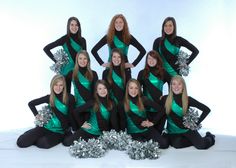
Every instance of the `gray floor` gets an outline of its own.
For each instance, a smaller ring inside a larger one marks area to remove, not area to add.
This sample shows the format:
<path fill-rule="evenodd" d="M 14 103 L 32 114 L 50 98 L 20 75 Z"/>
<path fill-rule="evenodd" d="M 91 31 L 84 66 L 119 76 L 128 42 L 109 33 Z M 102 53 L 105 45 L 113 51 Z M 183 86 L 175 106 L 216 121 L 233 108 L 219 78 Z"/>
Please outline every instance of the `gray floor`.
<path fill-rule="evenodd" d="M 161 168 L 205 168 L 236 168 L 236 136 L 216 135 L 216 144 L 211 148 L 207 150 L 198 150 L 192 147 L 184 148 L 186 149 L 175 149 L 171 147 L 165 150 L 161 150 L 161 154 L 159 159 L 153 160 L 133 160 L 129 158 L 127 154 L 121 151 L 117 151 L 113 150 L 108 152 L 104 157 L 95 159 L 78 159 L 71 156 L 70 155 L 67 148 L 61 145 L 61 144 L 51 149 L 39 149 L 33 146 L 25 149 L 21 149 L 16 146 L 15 142 L 18 136 L 26 130 L 24 128 L 23 130 L 3 132 L 0 132 L 0 167 L 3 168 L 81 168 L 144 168 L 152 168 L 156 167 Z"/>

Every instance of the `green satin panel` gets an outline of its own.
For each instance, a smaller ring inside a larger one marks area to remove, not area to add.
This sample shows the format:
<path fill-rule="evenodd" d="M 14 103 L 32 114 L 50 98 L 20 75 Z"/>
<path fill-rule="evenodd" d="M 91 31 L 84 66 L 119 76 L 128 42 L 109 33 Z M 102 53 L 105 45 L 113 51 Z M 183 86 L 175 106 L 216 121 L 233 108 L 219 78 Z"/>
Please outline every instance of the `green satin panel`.
<path fill-rule="evenodd" d="M 154 75 L 150 72 L 149 75 L 148 79 L 152 85 L 162 92 L 163 86 L 164 84 L 162 80 L 160 80 Z M 147 89 L 146 88 L 143 92 L 145 96 L 149 98 L 150 100 L 154 101 L 150 94 L 149 90 Z M 152 112 L 156 112 L 158 111 L 153 108 L 148 108 L 148 111 Z"/>
<path fill-rule="evenodd" d="M 124 89 L 124 82 L 122 78 L 113 71 L 112 72 L 112 78 L 115 83 L 116 84 L 122 89 Z"/>
<path fill-rule="evenodd" d="M 90 91 L 91 91 L 91 83 L 84 75 L 79 72 L 78 71 L 78 75 L 77 76 L 79 81 L 84 87 Z M 76 102 L 76 106 L 79 106 L 84 104 L 85 102 L 85 101 L 81 95 L 80 94 L 76 86 L 76 84 L 73 80 L 74 90 Z"/>
<path fill-rule="evenodd" d="M 65 76 L 66 75 L 72 70 L 73 70 L 75 64 L 69 51 L 67 44 L 65 43 L 63 46 L 63 48 L 67 54 L 69 59 L 67 64 L 66 65 L 62 67 L 61 74 Z M 77 52 L 78 52 L 82 49 L 80 45 L 75 42 L 72 38 L 70 38 L 70 42 L 73 49 Z"/>
<path fill-rule="evenodd" d="M 188 129 L 185 129 L 179 128 L 169 116 L 167 116 L 167 129 L 168 133 L 173 134 L 177 134 L 184 133 L 188 131 Z M 183 111 L 182 107 L 180 107 L 173 99 L 172 103 L 172 107 L 171 110 L 177 115 L 180 117 L 183 117 Z"/>
<path fill-rule="evenodd" d="M 116 47 L 117 48 L 118 48 L 122 51 L 123 55 L 123 56 L 127 56 L 128 52 L 128 50 L 129 46 L 128 46 L 123 42 L 120 40 L 118 40 L 120 39 L 116 36 L 115 35 L 113 41 Z M 108 62 L 112 61 L 111 60 L 111 52 L 112 50 L 109 46 L 109 55 Z"/>
<path fill-rule="evenodd" d="M 63 134 L 64 132 L 60 121 L 55 114 L 56 113 L 52 113 L 52 117 L 51 120 L 43 127 L 53 132 L 59 133 Z M 68 113 L 68 107 L 59 100 L 60 99 L 55 98 L 54 103 L 55 103 L 55 107 L 62 113 L 65 115 L 69 114 Z"/>
<path fill-rule="evenodd" d="M 148 130 L 147 128 L 142 129 L 138 128 L 126 112 L 127 128 L 127 132 L 130 133 L 140 133 L 144 132 Z M 140 111 L 137 105 L 135 105 L 131 100 L 130 102 L 130 110 L 134 113 L 143 118 L 147 117 L 146 116 L 146 115 L 145 111 Z"/>
<path fill-rule="evenodd" d="M 171 53 L 176 56 L 179 52 L 180 48 L 177 47 L 169 42 L 167 38 L 164 40 L 164 44 L 167 50 Z"/>
<path fill-rule="evenodd" d="M 101 135 L 102 133 L 102 132 L 99 127 L 97 119 L 96 112 L 95 113 L 92 109 L 90 113 L 90 118 L 88 122 L 89 123 L 91 124 L 91 128 L 89 129 L 83 128 L 81 128 L 85 131 L 91 134 L 96 135 Z M 100 105 L 100 111 L 102 116 L 105 120 L 109 120 L 110 116 L 110 114 L 108 110 L 107 111 L 106 107 L 101 104 Z"/>
<path fill-rule="evenodd" d="M 164 83 L 163 82 L 163 81 L 159 79 L 154 75 L 150 72 L 149 75 L 148 80 L 149 78 L 150 83 L 162 92 Z"/>
<path fill-rule="evenodd" d="M 161 56 L 163 61 L 163 65 L 165 69 L 172 77 L 178 75 L 178 74 L 172 67 L 168 62 L 165 57 L 161 51 L 160 47 L 159 49 L 159 52 Z M 178 54 L 180 49 L 177 47 L 173 45 L 166 39 L 164 41 L 164 45 L 167 50 L 174 55 L 177 55 Z"/>

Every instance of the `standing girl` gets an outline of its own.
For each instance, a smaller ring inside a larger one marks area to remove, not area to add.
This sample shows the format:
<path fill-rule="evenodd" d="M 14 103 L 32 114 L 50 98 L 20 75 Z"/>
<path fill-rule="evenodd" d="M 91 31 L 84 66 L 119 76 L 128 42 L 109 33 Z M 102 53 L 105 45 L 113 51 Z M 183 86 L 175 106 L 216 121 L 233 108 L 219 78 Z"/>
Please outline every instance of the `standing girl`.
<path fill-rule="evenodd" d="M 113 129 L 117 130 L 118 128 L 115 109 L 111 99 L 110 100 L 106 82 L 103 80 L 98 80 L 95 86 L 94 99 L 87 102 L 83 105 L 78 107 L 74 110 L 75 116 L 76 116 L 82 112 L 88 112 L 88 110 L 90 114 L 90 118 L 86 121 L 84 123 L 81 128 L 72 135 L 66 138 L 65 139 L 63 143 L 66 146 L 72 145 L 74 141 L 79 139 L 80 138 L 87 140 L 91 138 L 96 138 L 102 135 L 102 131 L 110 131 L 108 130 Z M 78 119 L 78 117 L 75 118 Z"/>
<path fill-rule="evenodd" d="M 45 103 L 47 103 L 52 112 L 52 116 L 50 120 L 42 127 L 37 126 L 34 128 L 27 131 L 17 139 L 17 145 L 22 148 L 28 147 L 34 145 L 38 147 L 47 149 L 52 147 L 58 144 L 63 141 L 64 135 L 68 127 L 69 121 L 69 116 L 72 112 L 74 108 L 74 97 L 67 94 L 65 78 L 61 75 L 55 75 L 51 81 L 50 87 L 51 93 L 43 97 L 30 101 L 28 105 L 36 118 L 40 117 L 36 108 L 36 106 Z"/>
<path fill-rule="evenodd" d="M 134 140 L 138 140 L 143 141 L 152 140 L 158 142 L 160 148 L 167 148 L 168 146 L 168 142 L 165 138 L 160 135 L 160 132 L 153 127 L 165 114 L 162 108 L 156 103 L 144 97 L 141 97 L 141 92 L 140 85 L 138 81 L 134 79 L 130 79 L 127 84 L 126 89 L 124 103 L 119 104 L 118 109 L 118 110 L 120 117 L 120 124 L 121 130 L 123 130 L 127 129 L 127 133 L 131 135 Z M 151 107 L 155 109 L 157 113 L 156 117 L 149 120 L 147 117 L 147 113 L 146 109 L 147 107 Z"/>
<path fill-rule="evenodd" d="M 214 145 L 215 141 L 215 136 L 213 135 L 209 132 L 207 132 L 205 137 L 203 137 L 199 134 L 197 130 L 191 130 L 183 125 L 183 116 L 187 113 L 190 106 L 198 109 L 202 111 L 197 124 L 200 124 L 210 112 L 210 109 L 205 105 L 199 102 L 193 98 L 187 95 L 187 91 L 186 86 L 184 79 L 180 76 L 176 76 L 172 78 L 171 82 L 168 96 L 163 96 L 161 100 L 161 101 L 165 106 L 166 111 L 167 115 L 167 130 L 170 143 L 170 145 L 176 148 L 182 148 L 187 147 L 192 145 L 198 149 L 207 149 L 213 145 Z"/>
<path fill-rule="evenodd" d="M 50 50 L 59 46 L 62 46 L 64 50 L 67 54 L 69 59 L 69 62 L 63 67 L 62 71 L 62 75 L 67 75 L 69 71 L 73 69 L 74 67 L 76 54 L 81 50 L 86 50 L 86 40 L 81 35 L 81 26 L 79 20 L 75 17 L 71 17 L 68 19 L 67 26 L 67 34 L 63 36 L 57 40 L 45 46 L 43 50 L 45 51 L 45 52 L 49 57 L 51 59 L 55 62 L 56 62 L 55 58 L 54 58 L 52 53 Z M 70 94 L 71 86 L 71 81 L 67 81 L 67 90 Z"/>
<path fill-rule="evenodd" d="M 111 56 L 112 54 L 111 59 L 110 68 L 103 71 L 102 78 L 104 80 L 107 82 L 109 87 L 111 96 L 113 100 L 117 105 L 119 101 L 120 102 L 123 101 L 125 93 L 125 87 L 127 82 L 131 77 L 130 72 L 129 74 L 126 70 L 125 72 L 125 65 L 124 58 L 120 49 L 114 48 L 112 51 Z"/>
<path fill-rule="evenodd" d="M 169 83 L 171 78 L 169 74 L 164 70 L 162 61 L 159 55 L 156 51 L 152 50 L 148 52 L 144 69 L 139 72 L 138 76 L 138 80 L 140 83 L 141 87 L 143 87 L 143 92 L 146 97 L 155 102 L 159 102 L 163 92 L 163 85 L 167 82 Z M 162 132 L 164 128 L 165 121 L 166 121 L 165 117 L 163 117 L 158 124 L 155 125 L 155 128 L 157 128 L 159 132 Z M 156 110 L 152 108 L 147 108 L 147 109 L 150 113 L 150 118 L 154 117 L 156 114 Z"/>
<path fill-rule="evenodd" d="M 76 62 L 74 68 L 74 69 L 69 72 L 68 73 L 66 77 L 67 81 L 72 81 L 74 90 L 74 93 L 76 101 L 76 106 L 80 106 L 84 104 L 88 101 L 92 99 L 93 99 L 93 95 L 94 89 L 95 84 L 98 79 L 98 76 L 96 72 L 92 70 L 91 71 L 90 62 L 90 58 L 88 52 L 84 50 L 82 50 L 76 54 Z M 82 120 L 79 122 L 79 125 L 75 126 L 77 124 L 74 124 L 74 131 L 78 129 L 84 122 L 87 118 L 88 120 L 88 116 L 81 114 L 80 119 Z"/>
<path fill-rule="evenodd" d="M 197 48 L 185 39 L 179 36 L 177 36 L 177 31 L 176 22 L 174 18 L 172 17 L 167 17 L 164 21 L 162 25 L 162 37 L 156 38 L 153 44 L 153 50 L 155 50 L 160 53 L 161 57 L 163 61 L 165 70 L 172 76 L 179 74 L 180 68 L 178 64 L 177 65 L 179 50 L 180 52 L 180 47 L 184 47 L 191 51 L 192 52 L 188 60 L 187 64 L 190 64 L 193 60 L 198 54 L 199 52 Z"/>
<path fill-rule="evenodd" d="M 141 44 L 129 33 L 128 24 L 125 17 L 121 14 L 116 14 L 112 19 L 109 26 L 108 33 L 93 47 L 91 51 L 98 63 L 104 67 L 109 67 L 110 65 L 111 55 L 111 51 L 113 48 L 117 48 L 121 49 L 126 64 L 125 65 L 126 68 L 132 68 L 136 66 L 140 61 L 145 54 L 145 50 Z M 132 62 L 134 63 L 129 63 L 128 58 L 128 53 L 129 45 L 131 45 L 135 47 L 139 52 L 139 54 L 137 58 Z M 109 52 L 109 54 L 108 61 L 104 61 L 98 54 L 98 50 L 104 46 L 104 45 L 108 44 Z"/>

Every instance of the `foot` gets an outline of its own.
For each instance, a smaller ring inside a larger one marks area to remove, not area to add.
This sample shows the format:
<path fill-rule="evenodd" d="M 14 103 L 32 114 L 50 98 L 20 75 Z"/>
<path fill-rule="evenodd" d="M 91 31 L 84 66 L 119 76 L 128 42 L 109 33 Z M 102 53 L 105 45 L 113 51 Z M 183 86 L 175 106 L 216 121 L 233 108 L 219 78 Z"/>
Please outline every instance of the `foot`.
<path fill-rule="evenodd" d="M 215 138 L 215 135 L 209 132 L 206 132 L 206 136 L 212 137 Z"/>
<path fill-rule="evenodd" d="M 216 144 L 215 143 L 215 135 L 209 132 L 206 132 L 206 137 L 210 137 L 212 140 L 212 145 Z"/>

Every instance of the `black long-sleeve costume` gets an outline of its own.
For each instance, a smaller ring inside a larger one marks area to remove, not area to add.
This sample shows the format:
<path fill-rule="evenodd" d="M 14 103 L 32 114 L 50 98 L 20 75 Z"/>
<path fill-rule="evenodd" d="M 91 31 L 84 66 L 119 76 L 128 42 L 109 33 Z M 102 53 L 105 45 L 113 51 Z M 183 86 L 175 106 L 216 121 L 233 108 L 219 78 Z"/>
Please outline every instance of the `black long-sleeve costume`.
<path fill-rule="evenodd" d="M 201 137 L 201 135 L 195 129 L 194 131 L 184 127 L 183 122 L 183 113 L 182 115 L 178 114 L 172 110 L 171 110 L 167 118 L 167 129 L 170 142 L 171 145 L 176 148 L 181 148 L 190 146 L 194 146 L 198 149 L 207 149 L 213 145 L 214 145 L 215 141 L 214 135 L 207 133 L 205 137 Z M 205 105 L 201 103 L 193 98 L 189 96 L 188 99 L 189 103 L 189 107 L 194 107 L 198 109 L 202 112 L 199 118 L 198 124 L 200 124 L 210 112 L 210 109 Z M 173 98 L 175 103 L 180 107 L 182 107 L 182 94 L 176 95 L 174 94 Z M 163 96 L 161 102 L 164 106 L 167 96 Z"/>
<path fill-rule="evenodd" d="M 140 83 L 141 86 L 143 90 L 144 96 L 145 96 L 155 102 L 158 103 L 160 102 L 160 97 L 162 96 L 163 92 L 163 86 L 166 82 L 169 83 L 170 83 L 171 78 L 169 74 L 165 71 L 164 70 L 163 79 L 161 79 L 155 75 L 154 71 L 155 71 L 154 67 L 150 67 L 150 71 L 149 74 L 151 73 L 155 76 L 155 80 L 151 79 L 150 81 L 149 77 L 145 78 L 144 77 L 144 70 L 141 70 L 138 75 L 137 79 Z M 164 118 L 163 116 L 158 123 L 154 126 L 160 133 L 163 131 L 166 120 L 165 116 Z M 150 119 L 155 117 L 157 114 L 153 108 L 147 107 L 146 110 L 149 111 L 149 117 Z"/>
<path fill-rule="evenodd" d="M 151 139 L 158 142 L 161 149 L 162 148 L 167 148 L 168 146 L 168 141 L 163 137 L 162 137 L 160 132 L 152 126 L 153 127 L 144 127 L 140 124 L 144 121 L 147 120 L 151 121 L 154 125 L 158 123 L 165 115 L 163 108 L 156 103 L 145 97 L 142 98 L 145 109 L 146 108 L 149 107 L 156 109 L 157 113 L 154 118 L 149 119 L 147 111 L 141 112 L 140 110 L 140 113 L 146 113 L 142 116 L 138 115 L 133 112 L 131 108 L 129 112 L 125 112 L 124 105 L 120 103 L 118 106 L 118 110 L 120 117 L 120 128 L 123 132 L 127 128 L 127 132 L 131 135 L 133 139 L 141 141 L 146 141 Z M 131 100 L 133 104 L 137 104 L 137 97 L 134 98 L 130 97 L 130 102 Z M 134 124 L 136 128 L 137 129 L 129 130 L 135 127 L 132 127 L 133 123 Z M 131 127 L 129 126 L 131 123 Z"/>
<path fill-rule="evenodd" d="M 78 38 L 78 36 L 79 35 L 70 33 L 70 35 L 65 35 L 63 36 L 57 40 L 47 45 L 43 48 L 44 51 L 52 61 L 56 62 L 56 61 L 51 51 L 51 49 L 55 48 L 59 46 L 64 46 L 66 44 L 67 47 L 70 55 L 71 55 L 73 61 L 75 64 L 76 55 L 78 51 L 73 48 L 71 42 L 70 43 L 70 38 L 72 38 L 74 42 L 78 44 L 81 48 L 81 50 L 85 50 L 87 49 L 86 42 L 85 38 L 82 37 Z M 71 90 L 71 81 L 67 81 L 67 88 L 69 94 Z M 62 75 L 66 75 L 68 74 L 64 74 Z"/>
<path fill-rule="evenodd" d="M 104 70 L 102 75 L 102 79 L 106 81 L 109 86 L 109 91 L 110 89 L 112 93 L 110 93 L 114 96 L 113 99 L 115 102 L 119 102 L 123 101 L 125 94 L 125 89 L 127 81 L 131 78 L 131 74 L 129 72 L 125 71 L 125 79 L 126 77 L 125 82 L 123 78 L 123 80 L 124 84 L 123 82 L 123 88 L 119 87 L 117 83 L 115 83 L 117 82 L 113 80 L 112 79 L 113 83 L 111 86 L 108 81 L 108 76 L 110 69 L 105 69 L 107 70 Z M 120 66 L 115 66 L 114 65 L 113 70 L 122 80 L 122 78 L 120 70 Z"/>
<path fill-rule="evenodd" d="M 28 147 L 32 145 L 35 145 L 40 148 L 45 148 L 47 149 L 52 147 L 58 144 L 63 141 L 64 135 L 70 124 L 71 115 L 74 108 L 75 102 L 73 95 L 69 95 L 69 101 L 67 107 L 68 107 L 68 111 L 67 115 L 66 115 L 59 111 L 56 107 L 52 107 L 53 112 L 59 120 L 61 124 L 62 130 L 62 132 L 55 132 L 49 129 L 44 127 L 40 127 L 36 126 L 36 127 L 27 131 L 23 134 L 17 139 L 17 145 L 20 147 Z M 36 106 L 44 103 L 49 104 L 49 99 L 50 95 L 46 95 L 46 96 L 36 99 L 33 100 L 28 103 L 29 107 L 31 110 L 35 117 L 38 113 Z M 58 100 L 62 101 L 62 94 L 56 95 L 57 99 L 58 97 Z"/>
<path fill-rule="evenodd" d="M 129 45 L 131 45 L 135 47 L 139 52 L 139 53 L 138 57 L 134 60 L 132 64 L 135 66 L 140 62 L 144 55 L 145 55 L 146 51 L 142 45 L 131 35 L 131 37 Z M 103 46 L 107 44 L 107 35 L 106 35 L 92 48 L 91 52 L 99 64 L 101 65 L 105 62 L 108 62 L 101 59 L 101 58 L 98 54 L 98 50 L 103 47 Z M 122 31 L 116 31 L 115 34 L 121 42 L 122 40 L 123 42 L 122 37 Z M 120 48 L 117 46 L 115 46 L 114 42 L 109 46 L 111 49 L 116 48 Z M 129 62 L 127 55 L 124 55 L 125 61 L 125 62 Z M 124 52 L 123 54 L 125 54 Z"/>
<path fill-rule="evenodd" d="M 110 115 L 108 119 L 108 120 L 103 117 L 101 112 L 100 110 L 95 112 L 93 111 L 94 101 L 95 100 L 90 100 L 85 104 L 76 108 L 74 111 L 77 120 L 78 120 L 80 116 L 78 115 L 81 113 L 90 113 L 90 118 L 87 122 L 96 120 L 96 122 L 88 123 L 91 124 L 91 131 L 93 128 L 98 126 L 98 129 L 100 130 L 93 132 L 93 130 L 91 133 L 90 129 L 87 129 L 81 128 L 75 133 L 69 137 L 66 137 L 64 140 L 63 144 L 66 146 L 68 146 L 72 144 L 74 140 L 78 140 L 80 138 L 87 140 L 91 138 L 95 138 L 99 137 L 102 133 L 102 131 L 108 131 L 112 129 L 114 129 L 117 131 L 118 131 L 118 127 L 117 114 L 116 108 L 113 107 L 112 109 L 108 111 Z M 99 97 L 99 100 L 102 105 L 106 108 L 108 109 L 108 106 L 106 98 Z M 97 126 L 96 124 L 97 122 Z"/>
<path fill-rule="evenodd" d="M 177 36 L 172 40 L 170 40 L 170 36 L 166 35 L 168 36 L 164 39 L 163 39 L 160 37 L 156 39 L 155 40 L 153 44 L 153 50 L 156 50 L 161 56 L 163 60 L 164 66 L 167 72 L 172 76 L 179 74 L 179 65 L 177 64 L 176 63 L 178 59 L 177 54 L 179 53 L 176 51 L 170 52 L 167 48 L 164 41 L 167 40 L 174 46 L 179 49 L 180 47 L 184 47 L 191 51 L 192 52 L 188 60 L 188 63 L 186 64 L 190 64 L 198 54 L 199 52 L 199 50 L 192 44 L 185 39 L 179 36 Z M 168 64 L 173 68 L 174 72 L 170 70 L 169 70 L 168 66 L 166 66 Z M 173 53 L 174 52 L 176 53 Z M 166 63 L 167 61 L 167 64 Z"/>
<path fill-rule="evenodd" d="M 158 77 L 153 73 L 154 69 L 152 68 L 150 68 L 150 72 L 159 80 L 161 81 L 157 84 L 160 86 L 160 89 L 156 88 L 159 86 L 155 86 L 148 78 L 149 77 L 145 78 L 144 77 L 144 70 L 141 70 L 138 75 L 137 79 L 139 82 L 142 88 L 144 93 L 147 92 L 150 94 L 152 100 L 156 102 L 159 102 L 160 98 L 162 95 L 163 94 L 162 89 L 163 85 L 167 82 L 168 83 L 170 83 L 171 77 L 166 71 L 164 71 L 163 78 L 164 79 L 161 79 Z M 145 96 L 147 96 L 146 94 Z"/>
<path fill-rule="evenodd" d="M 72 79 L 72 75 L 73 71 L 70 71 L 66 77 L 67 81 L 73 81 L 74 83 L 74 90 L 75 96 L 76 102 L 76 106 L 84 104 L 83 103 L 83 102 L 79 102 L 77 92 L 78 92 L 83 99 L 84 100 L 84 103 L 88 101 L 93 99 L 93 96 L 95 84 L 98 79 L 98 76 L 96 72 L 92 70 L 93 76 L 93 78 L 91 82 L 90 81 L 90 86 L 88 90 L 81 82 L 79 78 L 78 79 L 78 80 Z M 73 129 L 74 131 L 78 129 L 89 117 L 90 116 L 85 113 L 81 113 L 80 118 L 80 122 L 77 122 L 77 124 L 74 124 L 74 128 Z M 83 67 L 81 67 L 80 66 L 79 71 L 83 76 L 87 72 L 87 68 Z"/>

